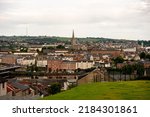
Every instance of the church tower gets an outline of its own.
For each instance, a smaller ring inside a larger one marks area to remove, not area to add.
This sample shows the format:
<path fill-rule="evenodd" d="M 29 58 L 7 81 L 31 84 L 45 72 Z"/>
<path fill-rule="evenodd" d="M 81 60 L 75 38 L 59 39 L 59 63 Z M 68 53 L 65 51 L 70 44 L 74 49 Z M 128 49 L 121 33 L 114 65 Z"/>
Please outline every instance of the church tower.
<path fill-rule="evenodd" d="M 81 45 L 79 44 L 77 38 L 76 40 L 74 33 L 74 29 L 72 33 L 71 44 L 71 48 L 75 50 L 77 50 L 81 49 Z"/>
<path fill-rule="evenodd" d="M 77 42 L 74 35 L 74 29 L 72 33 L 71 44 L 73 48 L 75 45 L 77 45 Z"/>

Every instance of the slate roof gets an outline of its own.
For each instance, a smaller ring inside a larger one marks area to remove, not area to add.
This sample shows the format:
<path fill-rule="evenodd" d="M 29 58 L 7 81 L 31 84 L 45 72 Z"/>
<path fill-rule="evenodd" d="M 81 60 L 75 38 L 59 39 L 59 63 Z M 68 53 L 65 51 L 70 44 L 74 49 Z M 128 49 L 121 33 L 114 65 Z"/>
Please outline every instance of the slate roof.
<path fill-rule="evenodd" d="M 11 85 L 16 88 L 21 90 L 25 90 L 29 88 L 29 86 L 23 85 L 17 82 L 12 82 Z"/>

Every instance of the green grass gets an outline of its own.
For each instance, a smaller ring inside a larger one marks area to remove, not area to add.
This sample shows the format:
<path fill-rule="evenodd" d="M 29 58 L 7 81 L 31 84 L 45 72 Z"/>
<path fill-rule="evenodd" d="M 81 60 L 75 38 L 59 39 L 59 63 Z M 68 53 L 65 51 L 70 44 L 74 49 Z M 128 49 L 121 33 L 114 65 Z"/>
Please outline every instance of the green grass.
<path fill-rule="evenodd" d="M 73 88 L 70 90 L 65 91 L 55 95 L 49 96 L 42 99 L 47 100 L 150 100 L 150 81 L 125 81 L 123 82 L 111 82 L 95 83 L 87 84 L 78 86 L 78 87 Z"/>

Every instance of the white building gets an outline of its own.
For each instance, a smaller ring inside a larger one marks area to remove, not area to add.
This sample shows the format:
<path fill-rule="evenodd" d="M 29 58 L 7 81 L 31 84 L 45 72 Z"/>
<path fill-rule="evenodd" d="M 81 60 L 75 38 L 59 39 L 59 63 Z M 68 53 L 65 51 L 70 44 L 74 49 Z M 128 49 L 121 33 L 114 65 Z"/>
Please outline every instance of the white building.
<path fill-rule="evenodd" d="M 77 61 L 76 64 L 76 69 L 80 68 L 81 69 L 85 69 L 92 68 L 94 66 L 94 62 L 92 61 Z"/>
<path fill-rule="evenodd" d="M 66 90 L 69 89 L 69 86 L 76 86 L 77 84 L 77 79 L 67 79 L 67 82 L 64 82 L 64 88 L 62 89 Z"/>
<path fill-rule="evenodd" d="M 131 52 L 135 53 L 136 51 L 136 47 L 132 48 L 128 48 L 122 50 L 125 52 Z"/>
<path fill-rule="evenodd" d="M 35 59 L 24 59 L 22 63 L 22 65 L 28 66 L 27 65 L 29 66 L 35 64 Z"/>
<path fill-rule="evenodd" d="M 150 52 L 150 47 L 145 47 L 145 49 L 149 54 Z"/>
<path fill-rule="evenodd" d="M 105 63 L 105 67 L 108 68 L 106 67 L 111 67 L 111 64 L 109 63 Z"/>
<path fill-rule="evenodd" d="M 18 52 L 14 53 L 14 55 L 23 56 L 37 56 L 39 54 L 36 52 L 31 52 L 33 53 L 29 52 L 31 53 L 27 52 Z"/>
<path fill-rule="evenodd" d="M 18 58 L 17 60 L 17 64 L 22 65 L 23 65 L 23 62 L 24 58 Z"/>
<path fill-rule="evenodd" d="M 103 55 L 102 58 L 105 59 L 109 59 L 111 57 L 108 55 Z"/>
<path fill-rule="evenodd" d="M 73 61 L 73 57 L 65 56 L 62 58 L 62 60 Z"/>
<path fill-rule="evenodd" d="M 92 62 L 94 59 L 94 58 L 91 54 L 90 59 Z"/>
<path fill-rule="evenodd" d="M 46 67 L 47 65 L 47 60 L 37 60 L 37 66 L 40 67 Z"/>
<path fill-rule="evenodd" d="M 32 47 L 28 48 L 29 53 L 31 51 L 37 51 L 37 50 L 41 51 L 42 49 L 42 47 Z"/>
<path fill-rule="evenodd" d="M 66 50 L 56 50 L 55 52 L 51 52 L 47 54 L 50 55 L 54 55 L 58 56 L 60 55 L 64 55 L 69 52 Z"/>
<path fill-rule="evenodd" d="M 135 55 L 134 58 L 134 60 L 140 60 L 140 56 L 139 55 Z"/>

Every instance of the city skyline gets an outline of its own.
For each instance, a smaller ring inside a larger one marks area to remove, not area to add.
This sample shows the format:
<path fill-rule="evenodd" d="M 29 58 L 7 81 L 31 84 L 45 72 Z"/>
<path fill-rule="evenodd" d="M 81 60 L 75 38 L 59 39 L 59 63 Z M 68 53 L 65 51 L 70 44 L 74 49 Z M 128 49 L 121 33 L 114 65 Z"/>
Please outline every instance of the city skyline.
<path fill-rule="evenodd" d="M 93 1 L 87 0 L 60 0 L 62 1 L 56 0 L 54 1 L 52 0 L 2 0 L 0 2 L 0 35 L 34 35 L 61 36 L 65 36 L 70 37 L 73 29 L 75 30 L 76 37 L 102 37 L 119 39 L 140 40 L 149 40 L 150 34 L 149 35 L 150 25 L 150 0 L 125 0 L 127 1 L 121 0 L 91 0 Z"/>

